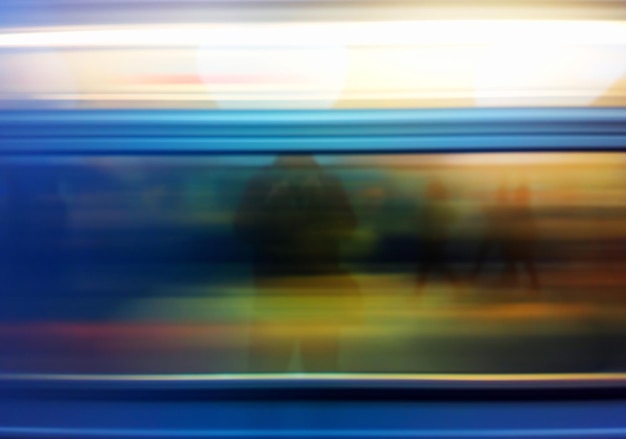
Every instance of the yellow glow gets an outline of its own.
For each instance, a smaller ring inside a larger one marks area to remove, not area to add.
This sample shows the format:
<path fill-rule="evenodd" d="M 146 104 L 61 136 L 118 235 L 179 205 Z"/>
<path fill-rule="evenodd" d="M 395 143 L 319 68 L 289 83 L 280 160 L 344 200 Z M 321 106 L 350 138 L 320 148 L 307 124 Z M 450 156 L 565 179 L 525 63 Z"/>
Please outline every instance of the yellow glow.
<path fill-rule="evenodd" d="M 292 48 L 274 47 L 261 50 L 248 47 L 226 49 L 217 49 L 211 45 L 199 48 L 197 56 L 197 71 L 204 81 L 208 94 L 220 107 L 232 109 L 243 108 L 266 108 L 268 104 L 275 108 L 295 108 L 302 107 L 324 109 L 331 108 L 342 93 L 349 64 L 347 48 L 336 44 L 324 47 L 314 47 Z"/>

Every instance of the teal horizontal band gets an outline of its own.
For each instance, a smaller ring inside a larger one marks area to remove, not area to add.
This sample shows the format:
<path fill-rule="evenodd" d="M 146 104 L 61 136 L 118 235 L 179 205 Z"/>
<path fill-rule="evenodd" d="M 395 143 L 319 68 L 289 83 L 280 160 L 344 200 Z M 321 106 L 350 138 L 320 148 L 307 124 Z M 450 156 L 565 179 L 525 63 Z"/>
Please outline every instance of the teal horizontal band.
<path fill-rule="evenodd" d="M 496 152 L 517 151 L 626 151 L 626 109 L 615 108 L 577 109 L 366 110 L 306 111 L 30 111 L 0 112 L 0 154 L 222 154 L 237 153 L 260 154 L 279 154 L 291 152 L 326 153 Z"/>

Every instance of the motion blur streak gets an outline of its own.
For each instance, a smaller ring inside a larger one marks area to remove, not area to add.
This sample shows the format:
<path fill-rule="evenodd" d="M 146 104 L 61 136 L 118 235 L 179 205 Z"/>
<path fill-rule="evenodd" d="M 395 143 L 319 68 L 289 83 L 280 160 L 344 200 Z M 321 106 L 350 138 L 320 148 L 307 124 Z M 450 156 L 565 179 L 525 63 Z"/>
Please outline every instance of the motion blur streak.
<path fill-rule="evenodd" d="M 569 153 L 563 161 L 558 154 L 477 154 L 288 156 L 239 159 L 225 155 L 141 159 L 139 155 L 18 160 L 2 159 L 2 279 L 13 293 L 1 296 L 0 367 L 4 373 L 133 374 L 277 373 L 299 371 L 318 373 L 579 373 L 624 371 L 626 366 L 623 347 L 625 305 L 623 291 L 626 284 L 625 222 L 626 178 L 623 153 Z"/>
<path fill-rule="evenodd" d="M 415 108 L 493 106 L 626 106 L 626 22 L 618 20 L 399 20 L 389 21 L 340 22 L 182 23 L 4 28 L 0 34 L 0 60 L 5 68 L 0 89 L 0 108 L 22 108 L 223 108 L 244 109 Z"/>
<path fill-rule="evenodd" d="M 432 6 L 418 1 L 363 2 L 213 1 L 154 2 L 128 1 L 10 0 L 0 21 L 0 302 L 0 373 L 149 375 L 153 374 L 358 373 L 460 374 L 607 373 L 626 370 L 626 165 L 623 112 L 591 107 L 626 107 L 626 13 L 621 2 L 552 1 L 478 2 L 443 0 Z M 536 107 L 590 107 L 545 110 Z"/>
<path fill-rule="evenodd" d="M 364 373 L 267 373 L 263 374 L 253 373 L 240 373 L 232 374 L 226 373 L 196 374 L 190 373 L 176 374 L 72 374 L 0 373 L 0 380 L 24 381 L 65 382 L 75 381 L 83 383 L 112 382 L 127 383 L 131 382 L 174 383 L 178 386 L 187 382 L 192 386 L 212 385 L 222 381 L 228 386 L 237 386 L 237 381 L 246 384 L 252 382 L 258 385 L 264 382 L 271 386 L 289 385 L 289 382 L 297 382 L 302 386 L 319 382 L 329 386 L 334 382 L 340 386 L 347 384 L 357 386 L 364 383 L 381 383 L 390 388 L 397 386 L 408 387 L 412 386 L 422 388 L 430 386 L 437 387 L 441 385 L 476 388 L 476 386 L 488 387 L 493 385 L 511 388 L 528 385 L 532 380 L 533 385 L 539 387 L 545 383 L 560 386 L 613 386 L 617 383 L 626 380 L 626 373 L 557 373 L 543 374 L 539 373 L 523 374 L 418 374 L 405 373 L 399 374 L 387 373 L 383 374 L 377 373 L 370 374 Z"/>
<path fill-rule="evenodd" d="M 186 438 L 209 437 L 217 439 L 223 439 L 236 437 L 255 438 L 299 438 L 308 439 L 331 438 L 335 439 L 368 438 L 440 438 L 444 439 L 461 438 L 503 438 L 522 439 L 533 437 L 560 438 L 564 437 L 591 438 L 598 439 L 622 437 L 626 433 L 626 429 L 618 428 L 588 428 L 566 429 L 557 428 L 543 429 L 518 429 L 478 430 L 473 431 L 461 430 L 422 429 L 418 430 L 405 429 L 401 430 L 356 430 L 348 429 L 315 431 L 307 430 L 282 429 L 278 430 L 271 429 L 255 430 L 210 430 L 206 429 L 198 430 L 175 431 L 140 429 L 118 429 L 58 428 L 0 427 L 0 434 L 11 435 L 26 435 L 30 437 L 63 438 L 87 437 L 104 438 L 119 437 L 123 438 L 148 437 L 166 437 Z"/>
<path fill-rule="evenodd" d="M 421 44 L 491 44 L 503 42 L 515 43 L 560 42 L 574 44 L 626 44 L 626 23 L 618 21 L 564 21 L 548 20 L 536 21 L 514 20 L 475 20 L 469 21 L 447 20 L 443 21 L 412 21 L 349 23 L 276 23 L 254 24 L 168 25 L 69 27 L 31 30 L 21 29 L 0 35 L 0 47 L 92 47 L 105 46 L 134 47 L 147 46 L 151 47 L 190 46 L 201 44 L 218 33 L 224 38 L 215 44 L 224 47 L 236 47 L 240 45 L 279 45 L 284 47 L 308 45 L 315 46 L 325 42 L 340 42 L 346 44 L 391 46 Z M 291 35 L 286 41 L 284 35 Z"/>

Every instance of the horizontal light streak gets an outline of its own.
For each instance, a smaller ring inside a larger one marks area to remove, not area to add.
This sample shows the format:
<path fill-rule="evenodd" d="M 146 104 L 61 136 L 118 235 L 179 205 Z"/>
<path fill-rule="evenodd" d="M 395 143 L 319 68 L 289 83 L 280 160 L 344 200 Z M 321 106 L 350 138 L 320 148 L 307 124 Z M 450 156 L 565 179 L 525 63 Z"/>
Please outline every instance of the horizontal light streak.
<path fill-rule="evenodd" d="M 132 381 L 179 382 L 198 381 L 215 382 L 232 381 L 236 382 L 255 381 L 320 381 L 349 382 L 374 381 L 391 383 L 396 382 L 408 382 L 471 383 L 525 383 L 529 382 L 558 383 L 606 383 L 614 385 L 618 381 L 626 381 L 626 373 L 559 373 L 549 374 L 545 373 L 513 374 L 461 374 L 369 373 L 279 373 L 259 374 L 255 373 L 207 374 L 40 374 L 18 373 L 5 373 L 0 375 L 0 380 L 28 381 L 33 380 L 58 381 L 92 381 L 113 382 Z"/>
<path fill-rule="evenodd" d="M 231 48 L 236 47 L 333 47 L 337 45 L 380 45 L 409 46 L 417 44 L 424 45 L 480 45 L 494 43 L 528 44 L 559 43 L 574 45 L 581 44 L 626 44 L 626 23 L 621 21 L 587 20 L 425 20 L 423 21 L 302 23 L 268 24 L 162 25 L 95 27 L 62 27 L 33 30 L 21 29 L 0 34 L 0 47 L 157 47 L 161 48 L 203 45 Z"/>
<path fill-rule="evenodd" d="M 151 92 L 147 91 L 139 93 L 81 93 L 71 94 L 43 93 L 33 94 L 28 97 L 43 100 L 74 100 L 78 98 L 82 100 L 105 101 L 109 100 L 148 101 L 157 101 L 196 100 L 211 103 L 202 91 L 178 92 Z M 456 93 L 444 91 L 440 92 L 416 93 L 405 92 L 401 93 L 369 92 L 360 93 L 354 92 L 341 94 L 341 100 L 385 100 L 389 99 L 400 100 L 409 100 L 432 99 L 442 100 L 449 99 L 472 99 L 478 95 L 476 93 Z M 242 100 L 249 101 L 254 100 L 265 101 L 274 99 L 284 101 L 304 101 L 308 100 L 315 101 L 321 99 L 315 92 L 304 93 L 300 91 L 280 93 L 272 92 L 262 92 L 244 91 L 237 93 L 224 92 L 229 100 Z M 508 98 L 512 97 L 533 99 L 533 101 L 552 98 L 576 98 L 587 95 L 575 89 L 570 92 L 549 92 L 537 93 L 533 91 L 525 91 L 513 90 L 510 94 L 505 92 L 492 93 L 479 95 L 492 98 Z M 0 100 L 13 97 L 8 94 L 0 94 Z M 14 98 L 24 98 L 25 94 L 15 94 Z M 619 94 L 619 96 L 626 96 L 626 94 Z"/>

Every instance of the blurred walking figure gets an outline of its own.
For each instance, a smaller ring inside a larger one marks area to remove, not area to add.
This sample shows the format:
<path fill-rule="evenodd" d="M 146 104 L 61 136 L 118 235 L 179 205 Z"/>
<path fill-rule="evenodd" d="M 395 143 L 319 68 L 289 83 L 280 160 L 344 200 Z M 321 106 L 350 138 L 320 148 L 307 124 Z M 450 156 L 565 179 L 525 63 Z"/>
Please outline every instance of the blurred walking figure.
<path fill-rule="evenodd" d="M 510 211 L 510 215 L 508 227 L 509 235 L 504 248 L 504 255 L 506 263 L 505 282 L 510 285 L 518 286 L 519 281 L 517 265 L 521 265 L 526 272 L 529 278 L 531 287 L 534 292 L 539 291 L 540 285 L 534 261 L 534 249 L 537 239 L 537 231 L 536 226 L 530 206 L 530 191 L 527 185 L 520 185 L 511 193 Z"/>
<path fill-rule="evenodd" d="M 449 203 L 449 193 L 446 187 L 439 181 L 433 181 L 427 186 L 425 197 L 425 203 L 420 212 L 418 220 L 419 234 L 421 238 L 421 254 L 418 267 L 416 291 L 416 295 L 420 295 L 431 274 L 439 274 L 455 287 L 458 286 L 456 276 L 448 266 L 446 253 L 446 249 L 450 228 L 455 220 L 455 215 Z"/>
<path fill-rule="evenodd" d="M 255 307 L 256 316 L 251 330 L 250 367 L 252 372 L 277 372 L 287 370 L 292 353 L 299 346 L 303 368 L 310 372 L 336 371 L 338 367 L 339 336 L 360 298 L 356 284 L 340 265 L 340 243 L 356 229 L 356 218 L 342 184 L 338 179 L 326 173 L 311 156 L 287 156 L 278 158 L 274 164 L 261 172 L 249 182 L 235 219 L 235 228 L 241 238 L 248 242 L 254 251 Z"/>
<path fill-rule="evenodd" d="M 482 239 L 479 247 L 477 261 L 471 275 L 472 280 L 476 280 L 481 272 L 491 251 L 499 252 L 502 259 L 506 259 L 505 252 L 506 244 L 509 234 L 508 228 L 510 216 L 508 200 L 509 195 L 506 185 L 501 185 L 497 190 L 493 200 L 487 203 L 483 206 L 484 224 L 484 230 Z"/>
<path fill-rule="evenodd" d="M 482 242 L 479 249 L 477 262 L 472 274 L 474 280 L 480 274 L 490 251 L 494 249 L 499 250 L 505 267 L 499 285 L 507 287 L 518 287 L 519 281 L 517 266 L 521 265 L 528 275 L 533 291 L 539 291 L 540 285 L 535 266 L 533 252 L 537 237 L 536 226 L 530 206 L 530 191 L 527 185 L 520 185 L 514 190 L 509 190 L 506 186 L 502 186 L 498 189 L 494 203 L 485 207 L 485 230 Z"/>

